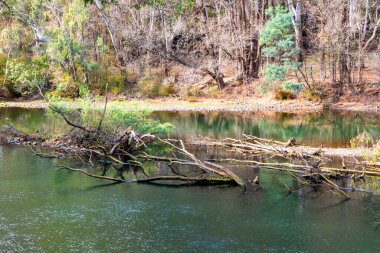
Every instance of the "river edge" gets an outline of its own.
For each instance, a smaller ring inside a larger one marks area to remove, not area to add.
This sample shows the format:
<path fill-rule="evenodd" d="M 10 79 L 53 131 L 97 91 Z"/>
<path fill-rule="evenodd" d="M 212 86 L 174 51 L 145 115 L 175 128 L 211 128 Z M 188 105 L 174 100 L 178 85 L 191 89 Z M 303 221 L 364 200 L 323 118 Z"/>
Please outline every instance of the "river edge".
<path fill-rule="evenodd" d="M 269 112 L 300 113 L 314 113 L 321 112 L 325 109 L 322 103 L 314 102 L 303 100 L 299 100 L 277 101 L 272 99 L 260 98 L 235 100 L 221 99 L 203 99 L 193 102 L 171 98 L 169 99 L 155 99 L 137 100 L 139 99 L 123 100 L 119 99 L 110 101 L 109 103 L 125 107 L 126 109 L 131 108 L 144 108 L 153 111 L 163 111 L 206 112 Z M 380 101 L 377 103 L 366 104 L 365 102 L 344 102 L 332 104 L 328 109 L 332 111 L 336 111 L 380 113 Z M 43 100 L 0 101 L 0 108 L 15 108 L 38 109 L 48 108 L 48 104 Z M 65 104 L 69 107 L 78 107 L 83 100 L 62 100 L 61 102 Z M 101 98 L 94 103 L 101 108 L 104 104 Z"/>

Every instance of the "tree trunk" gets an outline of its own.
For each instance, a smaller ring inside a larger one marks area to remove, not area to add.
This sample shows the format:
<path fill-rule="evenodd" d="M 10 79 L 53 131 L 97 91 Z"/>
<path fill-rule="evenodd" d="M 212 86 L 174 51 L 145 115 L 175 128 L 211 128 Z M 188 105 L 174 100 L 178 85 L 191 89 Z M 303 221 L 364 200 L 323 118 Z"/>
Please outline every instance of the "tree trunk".
<path fill-rule="evenodd" d="M 121 66 L 125 66 L 124 58 L 119 54 L 119 51 L 117 45 L 116 40 L 113 29 L 109 20 L 107 16 L 103 10 L 103 6 L 102 5 L 101 0 L 94 0 L 95 4 L 105 23 L 114 49 L 116 56 Z"/>
<path fill-rule="evenodd" d="M 211 77 L 215 80 L 218 86 L 219 90 L 222 90 L 225 86 L 226 88 L 226 83 L 224 81 L 222 73 L 220 71 L 219 67 L 214 67 L 214 73 L 210 73 Z"/>
<path fill-rule="evenodd" d="M 292 14 L 292 21 L 295 32 L 295 37 L 296 47 L 298 50 L 296 57 L 297 62 L 301 62 L 303 61 L 303 57 L 302 53 L 303 47 L 302 26 L 302 22 L 301 17 L 302 7 L 301 2 L 300 0 L 296 0 L 296 5 L 294 6 L 293 0 L 288 0 L 289 11 L 290 10 Z"/>
<path fill-rule="evenodd" d="M 8 76 L 9 72 L 8 74 L 9 61 L 11 53 L 11 51 L 13 50 L 9 49 L 7 55 L 5 67 L 5 75 L 3 83 L 3 86 L 5 86 L 7 81 Z"/>

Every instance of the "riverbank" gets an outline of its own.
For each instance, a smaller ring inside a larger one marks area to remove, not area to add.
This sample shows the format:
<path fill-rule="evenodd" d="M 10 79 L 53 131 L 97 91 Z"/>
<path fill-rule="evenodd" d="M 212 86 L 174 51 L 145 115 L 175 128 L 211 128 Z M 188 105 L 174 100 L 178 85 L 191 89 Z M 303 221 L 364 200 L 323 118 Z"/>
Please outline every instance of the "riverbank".
<path fill-rule="evenodd" d="M 192 111 L 196 112 L 211 111 L 247 112 L 263 112 L 267 111 L 280 112 L 303 113 L 318 112 L 323 111 L 323 104 L 321 103 L 304 100 L 293 100 L 281 101 L 265 98 L 248 98 L 239 100 L 219 99 L 199 99 L 195 101 L 188 101 L 175 98 L 159 99 L 133 100 L 113 100 L 109 103 L 120 105 L 126 108 L 132 107 L 134 108 L 139 107 L 148 109 L 154 111 Z M 339 102 L 331 105 L 329 110 L 344 111 L 367 112 L 380 112 L 380 102 L 372 102 L 368 104 L 363 101 L 358 102 Z M 0 101 L 0 108 L 47 108 L 47 103 L 42 100 L 33 100 L 29 101 L 22 100 L 18 101 Z M 75 107 L 80 104 L 80 100 L 73 101 L 69 100 L 65 100 L 64 103 L 71 107 Z M 100 100 L 95 103 L 100 107 L 103 105 L 104 101 Z"/>

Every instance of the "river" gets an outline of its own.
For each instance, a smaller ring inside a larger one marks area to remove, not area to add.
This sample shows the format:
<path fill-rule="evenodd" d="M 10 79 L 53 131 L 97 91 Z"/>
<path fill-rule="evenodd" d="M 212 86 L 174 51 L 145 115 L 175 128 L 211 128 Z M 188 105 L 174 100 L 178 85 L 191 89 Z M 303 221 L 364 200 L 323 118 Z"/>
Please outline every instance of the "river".
<path fill-rule="evenodd" d="M 248 169 L 238 172 L 248 178 L 260 173 L 263 190 L 244 193 L 237 187 L 162 187 L 150 185 L 122 184 L 111 184 L 79 174 L 55 170 L 56 164 L 71 163 L 65 160 L 43 159 L 32 154 L 27 147 L 3 145 L 0 149 L 0 252 L 380 252 L 380 221 L 374 212 L 380 212 L 380 198 L 376 190 L 378 182 L 369 180 L 368 185 L 375 189 L 375 194 L 353 193 L 351 201 L 345 201 L 331 193 L 300 192 L 288 195 L 281 185 L 263 171 Z M 161 120 L 171 122 L 178 127 L 171 135 L 182 138 L 200 135 L 205 135 L 217 138 L 238 137 L 243 133 L 254 134 L 263 137 L 286 140 L 294 135 L 299 142 L 309 145 L 342 147 L 349 146 L 349 140 L 365 130 L 375 138 L 380 138 L 380 120 L 379 116 L 351 113 L 330 113 L 305 115 L 252 113 L 242 114 L 220 113 L 164 113 L 153 115 Z M 38 130 L 45 123 L 44 110 L 0 109 L 0 123 L 8 119 L 27 129 Z M 290 183 L 291 179 L 282 177 Z"/>

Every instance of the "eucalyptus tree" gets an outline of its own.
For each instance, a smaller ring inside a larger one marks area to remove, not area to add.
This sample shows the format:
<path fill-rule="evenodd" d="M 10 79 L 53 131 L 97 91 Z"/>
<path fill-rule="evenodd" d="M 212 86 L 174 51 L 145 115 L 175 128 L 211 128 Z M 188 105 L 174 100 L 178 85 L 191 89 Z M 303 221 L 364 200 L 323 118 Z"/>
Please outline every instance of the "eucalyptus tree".
<path fill-rule="evenodd" d="M 50 41 L 47 45 L 46 52 L 49 56 L 52 62 L 59 65 L 64 69 L 70 72 L 74 81 L 78 81 L 78 67 L 81 67 L 83 71 L 87 71 L 89 63 L 87 61 L 83 46 L 83 31 L 85 22 L 88 20 L 88 14 L 83 2 L 79 0 L 68 1 L 64 6 L 55 6 L 51 13 L 51 19 L 57 23 L 57 26 L 52 27 L 50 31 L 49 30 L 51 36 Z"/>
<path fill-rule="evenodd" d="M 4 69 L 4 73 L 3 86 L 7 84 L 9 72 L 9 63 L 13 52 L 17 50 L 19 46 L 21 34 L 21 27 L 16 23 L 8 23 L 8 26 L 2 29 L 0 33 L 0 42 L 1 48 L 6 57 Z"/>
<path fill-rule="evenodd" d="M 29 65 L 25 62 L 30 51 L 36 51 L 36 47 L 39 43 L 43 43 L 48 40 L 44 35 L 43 30 L 46 14 L 41 7 L 46 3 L 43 1 L 31 1 L 9 0 L 0 2 L 0 10 L 2 15 L 1 34 L 1 46 L 6 55 L 6 61 L 3 82 L 3 84 L 11 94 L 15 95 L 28 94 L 33 90 L 32 84 L 41 80 L 45 73 L 41 72 L 42 63 L 41 58 L 30 60 Z"/>

